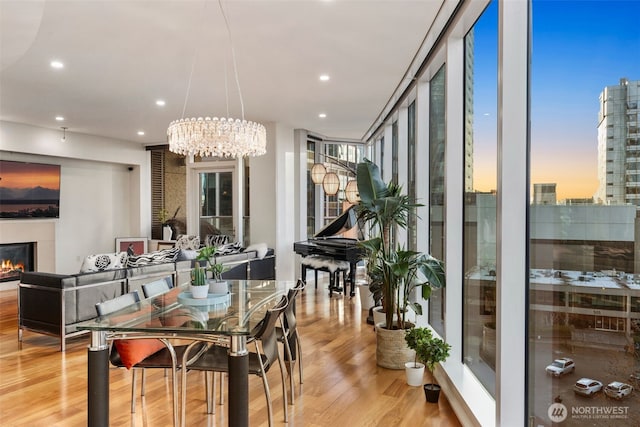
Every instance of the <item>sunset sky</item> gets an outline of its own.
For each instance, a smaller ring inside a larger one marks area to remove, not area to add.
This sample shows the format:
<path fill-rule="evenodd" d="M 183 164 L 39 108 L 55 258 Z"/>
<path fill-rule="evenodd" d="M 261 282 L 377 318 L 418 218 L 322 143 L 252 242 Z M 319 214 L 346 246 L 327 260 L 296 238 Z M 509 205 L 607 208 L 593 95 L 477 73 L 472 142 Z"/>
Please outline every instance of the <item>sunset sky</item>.
<path fill-rule="evenodd" d="M 557 183 L 557 199 L 592 197 L 597 189 L 597 131 L 600 93 L 607 86 L 618 85 L 620 78 L 625 77 L 631 81 L 640 80 L 640 0 L 613 1 L 599 1 L 533 0 L 531 102 L 531 183 Z M 497 14 L 494 2 L 476 24 L 474 66 L 474 123 L 475 129 L 474 188 L 481 191 L 495 189 L 496 112 L 497 40 Z"/>
<path fill-rule="evenodd" d="M 59 190 L 60 186 L 60 165 L 49 165 L 33 163 L 27 163 L 6 161 L 2 160 L 0 163 L 0 187 L 16 189 L 21 188 L 30 188 L 39 186 L 50 189 Z"/>

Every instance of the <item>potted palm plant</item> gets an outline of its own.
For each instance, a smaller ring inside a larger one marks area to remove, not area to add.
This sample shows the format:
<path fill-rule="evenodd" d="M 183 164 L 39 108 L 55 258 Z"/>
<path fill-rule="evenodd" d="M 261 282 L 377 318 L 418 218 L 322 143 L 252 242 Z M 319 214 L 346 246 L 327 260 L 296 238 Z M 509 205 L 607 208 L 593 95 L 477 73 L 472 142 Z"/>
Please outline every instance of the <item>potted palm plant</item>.
<path fill-rule="evenodd" d="M 206 261 L 209 266 L 205 269 L 212 273 L 212 279 L 208 281 L 209 287 L 209 293 L 216 294 L 224 294 L 228 293 L 228 283 L 222 279 L 222 274 L 229 269 L 222 264 L 218 263 L 216 260 L 216 256 L 218 252 L 218 248 L 215 246 L 205 246 L 199 250 L 196 260 L 201 261 Z"/>
<path fill-rule="evenodd" d="M 357 207 L 359 219 L 368 224 L 375 237 L 360 243 L 368 254 L 368 271 L 370 279 L 370 288 L 375 297 L 380 297 L 386 321 L 376 326 L 377 339 L 377 365 L 394 369 L 403 369 L 406 361 L 414 356 L 404 343 L 404 330 L 413 326 L 406 318 L 407 309 L 411 309 L 419 315 L 423 313 L 419 303 L 410 301 L 410 297 L 417 287 L 421 287 L 423 298 L 429 298 L 432 288 L 439 288 L 445 285 L 444 267 L 441 261 L 422 253 L 392 246 L 392 237 L 398 229 L 407 227 L 409 213 L 421 205 L 413 203 L 407 195 L 402 193 L 402 188 L 391 182 L 384 184 L 378 166 L 367 160 L 357 165 L 357 179 L 360 201 Z M 407 348 L 402 356 L 397 355 L 399 345 Z M 391 331 L 400 331 L 391 338 Z"/>

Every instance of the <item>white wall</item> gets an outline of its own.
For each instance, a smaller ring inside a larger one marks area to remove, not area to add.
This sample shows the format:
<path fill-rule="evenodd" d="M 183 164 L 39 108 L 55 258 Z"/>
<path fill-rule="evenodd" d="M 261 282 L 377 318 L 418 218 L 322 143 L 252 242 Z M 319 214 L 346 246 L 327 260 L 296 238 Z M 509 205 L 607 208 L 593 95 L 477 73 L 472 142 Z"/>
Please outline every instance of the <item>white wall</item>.
<path fill-rule="evenodd" d="M 295 239 L 296 215 L 296 152 L 294 144 L 294 130 L 279 123 L 265 123 L 267 134 L 267 154 L 251 159 L 250 192 L 251 215 L 250 222 L 252 243 L 265 242 L 270 247 L 274 248 L 276 256 L 276 277 L 280 280 L 295 280 L 295 255 L 293 251 L 293 243 Z"/>
<path fill-rule="evenodd" d="M 67 140 L 62 143 L 60 131 L 7 122 L 0 122 L 0 158 L 4 160 L 27 161 L 61 165 L 61 187 L 60 218 L 51 220 L 55 225 L 55 269 L 51 271 L 51 263 L 42 263 L 48 270 L 40 270 L 65 274 L 78 272 L 83 258 L 88 254 L 115 251 L 115 237 L 135 237 L 150 236 L 151 221 L 150 206 L 150 155 L 141 144 L 67 132 Z M 8 230 L 28 224 L 28 220 L 3 220 L 3 229 Z"/>

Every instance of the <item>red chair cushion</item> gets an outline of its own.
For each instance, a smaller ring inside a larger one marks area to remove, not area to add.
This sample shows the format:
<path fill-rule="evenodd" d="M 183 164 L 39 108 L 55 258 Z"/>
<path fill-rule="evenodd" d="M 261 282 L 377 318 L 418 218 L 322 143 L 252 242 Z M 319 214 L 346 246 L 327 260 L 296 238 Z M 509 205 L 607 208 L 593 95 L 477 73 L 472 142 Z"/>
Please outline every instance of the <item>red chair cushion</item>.
<path fill-rule="evenodd" d="M 131 340 L 115 340 L 114 343 L 124 366 L 128 369 L 140 362 L 151 355 L 166 347 L 159 339 L 133 339 Z"/>

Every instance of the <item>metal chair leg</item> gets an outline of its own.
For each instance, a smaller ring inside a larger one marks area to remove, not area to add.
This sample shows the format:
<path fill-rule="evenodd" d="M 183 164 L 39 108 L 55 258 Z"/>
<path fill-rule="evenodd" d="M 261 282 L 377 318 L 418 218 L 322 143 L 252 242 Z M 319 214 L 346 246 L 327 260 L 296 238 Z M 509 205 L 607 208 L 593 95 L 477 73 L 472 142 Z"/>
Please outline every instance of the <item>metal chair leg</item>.
<path fill-rule="evenodd" d="M 298 350 L 297 353 L 298 357 L 299 373 L 299 379 L 301 385 L 303 382 L 303 376 L 302 355 L 302 350 L 300 342 L 300 338 L 299 334 L 296 333 L 296 345 Z"/>
<path fill-rule="evenodd" d="M 133 367 L 132 372 L 132 378 L 131 399 L 131 406 L 130 411 L 131 413 L 135 413 L 136 398 L 136 387 L 137 369 Z"/>
<path fill-rule="evenodd" d="M 278 352 L 278 361 L 281 374 L 282 389 L 283 397 L 284 422 L 287 423 L 288 421 L 288 417 L 287 396 L 286 389 L 285 368 L 282 359 Z"/>
<path fill-rule="evenodd" d="M 211 388 L 209 384 L 210 380 L 208 371 L 203 371 L 204 375 L 205 385 L 205 397 L 207 408 L 207 414 L 211 414 L 212 413 L 211 408 Z"/>
<path fill-rule="evenodd" d="M 146 378 L 145 371 L 146 370 L 142 369 L 141 380 L 141 396 L 145 396 L 145 392 Z"/>
<path fill-rule="evenodd" d="M 289 342 L 289 338 L 285 333 L 282 339 L 285 354 L 287 358 L 288 370 L 289 379 L 290 397 L 291 400 L 290 403 L 292 406 L 294 403 L 295 395 L 293 374 L 294 370 L 295 361 L 292 356 L 290 347 Z M 282 380 L 285 381 L 284 375 Z"/>
<path fill-rule="evenodd" d="M 220 394 L 219 403 L 220 405 L 224 405 L 224 385 L 226 373 L 220 373 Z"/>

